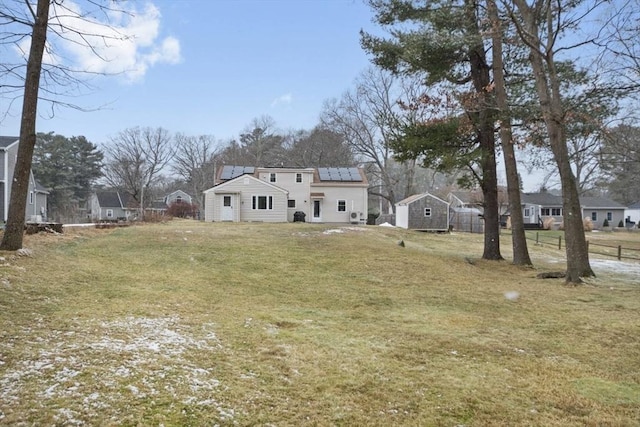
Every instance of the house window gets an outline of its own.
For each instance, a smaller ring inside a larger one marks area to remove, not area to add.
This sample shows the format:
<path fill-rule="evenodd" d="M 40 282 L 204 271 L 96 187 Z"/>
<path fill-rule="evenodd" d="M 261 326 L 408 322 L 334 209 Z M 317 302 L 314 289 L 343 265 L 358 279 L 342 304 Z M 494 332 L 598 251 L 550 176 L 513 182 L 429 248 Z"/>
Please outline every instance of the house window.
<path fill-rule="evenodd" d="M 597 221 L 597 212 L 593 211 L 592 213 L 591 211 L 591 217 L 592 221 Z"/>
<path fill-rule="evenodd" d="M 270 173 L 269 177 L 269 181 L 273 183 L 277 182 L 276 181 L 276 173 Z"/>
<path fill-rule="evenodd" d="M 183 200 L 181 196 L 177 196 L 175 202 L 175 203 L 179 204 L 182 203 Z"/>
<path fill-rule="evenodd" d="M 530 215 L 530 208 L 525 208 L 524 212 L 524 216 L 527 217 L 531 216 Z"/>
<path fill-rule="evenodd" d="M 29 197 L 29 203 L 32 204 L 34 203 L 34 193 L 32 192 L 30 192 Z"/>
<path fill-rule="evenodd" d="M 560 208 L 552 208 L 551 210 L 552 216 L 561 216 L 562 214 L 562 209 Z"/>
<path fill-rule="evenodd" d="M 424 216 L 426 217 L 430 217 L 431 215 L 431 208 L 424 208 Z"/>
<path fill-rule="evenodd" d="M 303 182 L 302 177 L 302 173 L 296 173 L 296 181 L 294 182 L 298 183 L 302 183 Z"/>
<path fill-rule="evenodd" d="M 550 216 L 550 208 L 541 208 L 541 215 L 544 216 Z"/>
<path fill-rule="evenodd" d="M 607 219 L 608 221 L 612 221 L 612 212 L 607 212 Z"/>
<path fill-rule="evenodd" d="M 231 196 L 225 195 L 223 198 L 223 206 L 226 207 L 231 207 Z"/>
<path fill-rule="evenodd" d="M 346 212 L 346 200 L 338 200 L 337 203 L 337 211 L 340 212 Z"/>
<path fill-rule="evenodd" d="M 273 196 L 253 196 L 252 201 L 252 209 L 257 210 L 272 210 L 273 208 Z"/>
<path fill-rule="evenodd" d="M 113 211 L 112 209 L 108 209 L 107 208 L 106 213 L 107 218 L 111 218 L 115 215 L 113 215 Z"/>
<path fill-rule="evenodd" d="M 288 208 L 295 208 L 296 206 L 296 201 L 291 199 L 289 200 L 288 201 Z"/>

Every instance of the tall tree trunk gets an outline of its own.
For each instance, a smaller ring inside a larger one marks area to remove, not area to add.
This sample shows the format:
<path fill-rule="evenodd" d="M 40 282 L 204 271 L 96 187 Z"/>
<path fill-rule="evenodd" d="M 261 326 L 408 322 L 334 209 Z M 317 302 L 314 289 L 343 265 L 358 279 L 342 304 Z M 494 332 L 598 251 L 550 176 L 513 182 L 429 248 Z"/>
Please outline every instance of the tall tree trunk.
<path fill-rule="evenodd" d="M 470 70 L 474 88 L 478 96 L 477 112 L 472 113 L 481 151 L 481 160 L 482 176 L 481 185 L 484 201 L 484 250 L 482 258 L 489 260 L 502 260 L 500 249 L 500 239 L 499 210 L 497 184 L 497 169 L 495 153 L 495 135 L 493 123 L 493 116 L 487 96 L 490 85 L 490 68 L 487 63 L 483 41 L 480 35 L 476 13 L 477 4 L 471 0 L 465 0 L 469 34 L 478 34 L 469 47 Z"/>
<path fill-rule="evenodd" d="M 581 277 L 596 276 L 590 266 L 578 191 L 574 174 L 571 168 L 569 157 L 564 124 L 564 112 L 560 91 L 560 82 L 555 67 L 555 61 L 553 53 L 553 41 L 546 44 L 544 52 L 540 52 L 539 47 L 543 46 L 540 39 L 540 29 L 535 13 L 540 11 L 542 5 L 538 4 L 536 9 L 530 8 L 524 0 L 515 0 L 516 5 L 526 26 L 526 41 L 530 48 L 530 60 L 535 78 L 536 88 L 551 147 L 552 152 L 560 174 L 563 200 L 563 211 L 567 267 L 566 282 L 573 284 L 581 283 Z M 551 41 L 555 37 L 551 8 L 546 9 L 547 36 Z"/>
<path fill-rule="evenodd" d="M 517 169 L 511 124 L 511 117 L 507 99 L 506 86 L 503 67 L 502 30 L 495 0 L 487 0 L 487 7 L 492 27 L 492 45 L 493 73 L 495 89 L 496 103 L 499 112 L 500 138 L 504 155 L 507 183 L 508 198 L 511 221 L 513 256 L 513 264 L 518 265 L 531 266 L 532 262 L 529 255 L 525 232 L 523 215 L 521 203 L 520 180 Z"/>
<path fill-rule="evenodd" d="M 30 52 L 27 64 L 20 132 L 20 139 L 17 156 L 16 165 L 12 182 L 6 183 L 11 189 L 7 222 L 0 247 L 3 250 L 17 250 L 22 248 L 25 220 L 25 215 L 33 153 L 36 141 L 36 122 L 38 97 L 43 55 L 48 27 L 49 5 L 49 0 L 38 0 L 32 32 Z"/>

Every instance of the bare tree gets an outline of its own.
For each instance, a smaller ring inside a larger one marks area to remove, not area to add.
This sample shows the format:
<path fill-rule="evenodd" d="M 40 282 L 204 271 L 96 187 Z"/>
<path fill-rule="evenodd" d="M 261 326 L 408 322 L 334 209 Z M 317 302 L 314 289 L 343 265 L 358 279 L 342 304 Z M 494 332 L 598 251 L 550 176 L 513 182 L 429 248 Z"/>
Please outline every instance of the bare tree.
<path fill-rule="evenodd" d="M 210 135 L 188 136 L 181 134 L 176 134 L 175 139 L 176 153 L 171 167 L 173 171 L 179 175 L 189 187 L 191 192 L 197 199 L 201 208 L 204 206 L 204 196 L 203 192 L 214 185 L 214 181 L 219 159 L 219 155 L 222 150 L 219 146 L 214 137 Z"/>
<path fill-rule="evenodd" d="M 354 153 L 361 161 L 370 165 L 368 172 L 371 177 L 372 187 L 370 194 L 381 197 L 386 201 L 388 210 L 394 210 L 396 202 L 409 194 L 398 194 L 397 183 L 401 179 L 413 176 L 415 162 L 404 162 L 400 176 L 393 173 L 389 166 L 394 154 L 390 143 L 397 138 L 402 129 L 403 122 L 406 118 L 407 111 L 402 110 L 398 102 L 405 98 L 414 98 L 419 87 L 415 79 L 401 79 L 393 77 L 391 73 L 370 68 L 360 76 L 353 91 L 347 92 L 338 100 L 334 99 L 326 101 L 321 116 L 322 126 L 340 134 L 350 145 Z M 405 187 L 406 191 L 414 191 L 413 181 L 409 180 Z"/>
<path fill-rule="evenodd" d="M 500 129 L 499 133 L 504 156 L 507 181 L 508 202 L 511 215 L 512 242 L 513 252 L 513 264 L 518 265 L 532 265 L 528 250 L 524 226 L 524 220 L 521 205 L 520 179 L 517 169 L 517 165 L 512 128 L 511 124 L 512 118 L 507 96 L 503 59 L 503 32 L 502 23 L 495 0 L 487 0 L 487 9 L 492 28 L 492 46 L 493 72 L 496 104 Z"/>
<path fill-rule="evenodd" d="M 288 165 L 298 167 L 328 167 L 353 166 L 355 162 L 354 156 L 351 147 L 345 139 L 343 135 L 321 126 L 316 126 L 312 131 L 299 131 L 288 136 L 286 147 L 286 154 Z"/>
<path fill-rule="evenodd" d="M 524 0 L 513 0 L 516 7 L 512 8 L 507 4 L 512 19 L 516 26 L 519 36 L 529 49 L 529 56 L 535 79 L 537 93 L 552 152 L 557 165 L 561 180 L 562 191 L 567 263 L 566 283 L 580 283 L 582 277 L 595 276 L 589 262 L 588 249 L 584 232 L 581 208 L 575 176 L 571 167 L 566 133 L 565 108 L 561 91 L 561 81 L 557 67 L 556 56 L 559 48 L 558 39 L 567 28 L 576 22 L 567 22 L 565 14 L 570 12 L 572 6 L 560 1 L 554 3 L 550 0 L 536 0 L 530 5 Z"/>
<path fill-rule="evenodd" d="M 244 130 L 239 139 L 247 160 L 247 165 L 259 167 L 280 166 L 285 162 L 283 145 L 284 137 L 277 131 L 275 122 L 271 116 L 263 116 L 262 117 L 253 119 L 251 123 Z"/>
<path fill-rule="evenodd" d="M 109 185 L 127 192 L 138 204 L 141 210 L 141 219 L 144 220 L 144 209 L 150 199 L 148 192 L 160 177 L 163 170 L 173 159 L 175 152 L 173 139 L 168 131 L 162 128 L 141 128 L 137 127 L 121 131 L 116 137 L 112 138 L 109 145 L 105 147 L 105 151 L 107 159 L 104 169 L 105 179 Z"/>
<path fill-rule="evenodd" d="M 40 106 L 47 106 L 49 115 L 53 116 L 58 107 L 69 107 L 86 111 L 72 100 L 81 88 L 91 88 L 83 77 L 125 72 L 129 70 L 112 68 L 109 64 L 123 65 L 115 58 L 104 53 L 119 43 L 135 43 L 132 32 L 110 24 L 110 19 L 124 15 L 131 16 L 130 12 L 120 8 L 121 3 L 104 0 L 91 0 L 82 3 L 83 9 L 77 3 L 51 0 L 2 0 L 0 11 L 0 84 L 0 122 L 14 114 L 14 106 L 22 102 L 20 141 L 15 174 L 13 178 L 8 220 L 0 248 L 14 250 L 21 247 L 29 176 L 36 137 L 35 125 Z M 69 58 L 74 55 L 84 58 L 91 57 L 92 67 L 85 63 L 73 65 Z M 168 45 L 175 61 L 179 59 L 179 44 L 174 40 Z M 75 54 L 67 56 L 69 46 Z M 133 54 L 138 54 L 137 49 L 127 49 Z M 159 60 L 157 54 L 152 61 Z"/>
<path fill-rule="evenodd" d="M 32 20 L 20 22 L 31 28 L 31 42 L 24 85 L 24 97 L 20 130 L 20 141 L 14 175 L 12 183 L 3 183 L 12 186 L 7 222 L 0 247 L 3 250 L 16 250 L 22 248 L 24 228 L 26 204 L 33 153 L 36 141 L 36 116 L 43 56 L 46 43 L 50 4 L 48 0 L 38 0 L 35 12 L 29 2 L 28 4 Z M 13 18 L 1 13 L 0 18 L 5 22 Z"/>

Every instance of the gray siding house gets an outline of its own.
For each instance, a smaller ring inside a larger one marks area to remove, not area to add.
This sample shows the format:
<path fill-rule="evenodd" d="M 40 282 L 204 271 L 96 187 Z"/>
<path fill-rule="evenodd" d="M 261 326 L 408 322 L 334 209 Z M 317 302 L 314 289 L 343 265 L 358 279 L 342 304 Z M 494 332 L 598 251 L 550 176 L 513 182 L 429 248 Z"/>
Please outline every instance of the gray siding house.
<path fill-rule="evenodd" d="M 396 204 L 396 226 L 407 229 L 430 231 L 448 231 L 450 222 L 449 209 L 449 203 L 435 196 L 428 193 L 424 193 L 411 196 L 397 203 Z"/>
<path fill-rule="evenodd" d="M 90 213 L 89 213 L 91 221 L 109 221 L 128 220 L 135 215 L 136 209 L 129 207 L 129 196 L 115 191 L 100 191 L 92 194 L 89 201 Z"/>
<path fill-rule="evenodd" d="M 540 193 L 523 193 L 522 198 L 523 214 L 525 224 L 537 224 L 542 225 L 545 220 L 549 218 L 553 218 L 555 223 L 563 223 L 563 209 L 562 196 L 556 195 L 546 192 Z M 581 197 L 580 201 L 583 219 L 589 218 L 593 223 L 595 229 L 599 229 L 603 227 L 605 219 L 611 227 L 617 227 L 620 222 L 625 220 L 625 206 L 619 203 L 603 197 Z"/>
<path fill-rule="evenodd" d="M 0 218 L 3 222 L 7 222 L 9 202 L 10 204 L 11 190 L 19 142 L 19 137 L 0 136 Z M 46 221 L 47 217 L 47 197 L 49 192 L 38 183 L 35 179 L 32 172 L 30 172 L 29 183 L 29 187 L 25 212 L 25 222 L 39 222 Z"/>

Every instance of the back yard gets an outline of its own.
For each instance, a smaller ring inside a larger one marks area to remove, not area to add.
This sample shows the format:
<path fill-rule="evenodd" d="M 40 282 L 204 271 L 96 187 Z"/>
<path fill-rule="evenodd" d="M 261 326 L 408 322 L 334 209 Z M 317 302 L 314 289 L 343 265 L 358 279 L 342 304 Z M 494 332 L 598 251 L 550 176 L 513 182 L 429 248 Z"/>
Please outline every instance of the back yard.
<path fill-rule="evenodd" d="M 306 224 L 228 224 L 175 221 L 111 230 L 69 230 L 63 235 L 28 235 L 24 257 L 6 252 L 0 262 L 0 425 L 270 425 L 274 426 L 327 425 L 428 425 L 637 426 L 640 419 L 640 284 L 638 264 L 593 260 L 597 278 L 580 287 L 564 287 L 562 279 L 542 280 L 534 278 L 540 271 L 561 270 L 563 251 L 529 242 L 536 269 L 517 268 L 506 262 L 481 262 L 482 236 L 467 234 L 427 234 L 382 227 L 334 227 Z M 509 257 L 510 236 L 504 235 L 503 254 Z"/>

